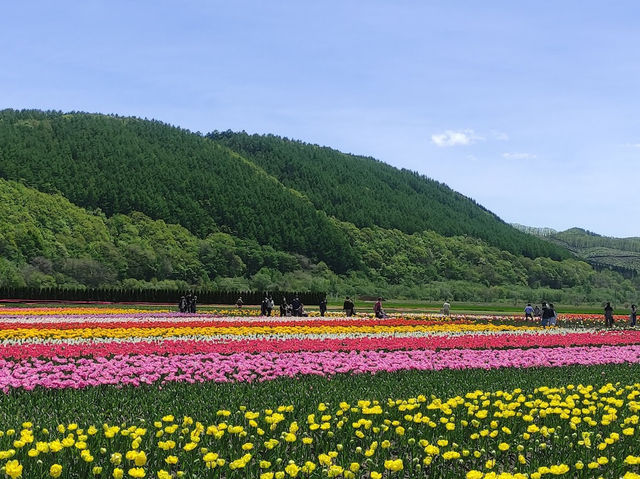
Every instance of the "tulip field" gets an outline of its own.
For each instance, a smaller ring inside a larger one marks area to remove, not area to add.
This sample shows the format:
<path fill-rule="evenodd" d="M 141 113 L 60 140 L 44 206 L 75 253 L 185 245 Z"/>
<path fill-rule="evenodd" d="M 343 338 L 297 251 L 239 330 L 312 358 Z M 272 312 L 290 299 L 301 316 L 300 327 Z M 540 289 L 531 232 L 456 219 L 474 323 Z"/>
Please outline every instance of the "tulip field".
<path fill-rule="evenodd" d="M 92 477 L 111 478 L 245 478 L 268 479 L 303 478 L 537 478 L 559 476 L 570 478 L 640 478 L 640 330 L 628 327 L 624 316 L 616 316 L 616 328 L 605 329 L 600 315 L 561 315 L 557 326 L 544 329 L 520 316 L 399 314 L 379 320 L 368 315 L 294 318 L 263 317 L 250 310 L 181 314 L 169 311 L 114 308 L 64 307 L 0 307 L 0 478 Z"/>

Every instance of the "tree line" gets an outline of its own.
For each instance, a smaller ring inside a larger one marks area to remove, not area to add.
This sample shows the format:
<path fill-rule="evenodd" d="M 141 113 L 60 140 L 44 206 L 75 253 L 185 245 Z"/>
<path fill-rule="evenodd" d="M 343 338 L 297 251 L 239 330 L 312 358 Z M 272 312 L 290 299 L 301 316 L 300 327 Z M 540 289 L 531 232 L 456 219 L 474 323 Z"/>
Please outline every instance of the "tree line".
<path fill-rule="evenodd" d="M 69 288 L 49 287 L 45 288 L 23 287 L 6 287 L 0 286 L 0 300 L 66 301 L 87 302 L 107 302 L 170 303 L 177 303 L 179 295 L 186 292 L 173 289 L 148 289 L 96 288 Z M 325 293 L 274 291 L 265 292 L 257 291 L 217 291 L 197 288 L 188 291 L 197 296 L 199 304 L 235 305 L 240 296 L 245 304 L 252 305 L 259 304 L 267 293 L 279 300 L 283 297 L 290 299 L 298 296 L 302 304 L 317 305 L 325 297 Z"/>

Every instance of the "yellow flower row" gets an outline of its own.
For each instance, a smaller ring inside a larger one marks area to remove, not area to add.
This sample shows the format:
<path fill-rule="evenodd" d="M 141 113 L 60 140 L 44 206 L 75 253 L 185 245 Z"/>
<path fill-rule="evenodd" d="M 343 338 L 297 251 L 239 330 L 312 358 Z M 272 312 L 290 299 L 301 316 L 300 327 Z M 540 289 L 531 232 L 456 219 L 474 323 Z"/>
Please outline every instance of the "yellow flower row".
<path fill-rule="evenodd" d="M 0 340 L 14 340 L 38 338 L 54 339 L 97 338 L 175 337 L 182 336 L 208 336 L 231 335 L 237 336 L 258 335 L 301 335 L 318 334 L 322 335 L 333 334 L 384 334 L 426 332 L 467 332 L 524 330 L 520 327 L 507 325 L 448 324 L 438 325 L 392 326 L 321 326 L 317 327 L 303 326 L 234 327 L 177 327 L 161 328 L 156 327 L 146 328 L 80 328 L 68 329 L 46 328 L 20 328 L 0 330 Z"/>
<path fill-rule="evenodd" d="M 0 316 L 46 316 L 59 315 L 63 316 L 86 315 L 121 315 L 147 313 L 151 312 L 156 313 L 164 313 L 172 311 L 166 308 L 149 310 L 130 308 L 119 308 L 79 307 L 63 307 L 57 308 L 39 307 L 37 308 L 0 308 Z"/>
<path fill-rule="evenodd" d="M 12 478 L 21 477 L 23 467 L 35 467 L 36 461 L 46 466 L 53 478 L 77 466 L 77 462 L 88 464 L 96 475 L 107 474 L 117 479 L 124 476 L 143 477 L 153 472 L 158 478 L 178 477 L 186 471 L 197 475 L 197 468 L 224 469 L 223 476 L 235 470 L 246 469 L 248 477 L 266 479 L 295 477 L 321 470 L 326 477 L 374 477 L 406 470 L 409 475 L 423 475 L 428 468 L 447 468 L 468 479 L 501 478 L 540 478 L 547 475 L 574 475 L 583 470 L 591 475 L 607 474 L 610 467 L 624 468 L 629 478 L 639 470 L 640 460 L 636 447 L 638 436 L 640 384 L 608 384 L 601 387 L 572 385 L 557 388 L 541 387 L 528 392 L 521 389 L 493 392 L 475 391 L 449 398 L 421 395 L 406 399 L 362 400 L 356 402 L 320 403 L 313 410 L 299 411 L 291 405 L 281 405 L 271 409 L 254 410 L 241 406 L 236 410 L 220 409 L 205 423 L 186 415 L 179 420 L 170 413 L 149 423 L 88 425 L 60 424 L 50 430 L 27 422 L 15 429 L 0 430 L 0 460 L 6 460 L 3 473 Z"/>

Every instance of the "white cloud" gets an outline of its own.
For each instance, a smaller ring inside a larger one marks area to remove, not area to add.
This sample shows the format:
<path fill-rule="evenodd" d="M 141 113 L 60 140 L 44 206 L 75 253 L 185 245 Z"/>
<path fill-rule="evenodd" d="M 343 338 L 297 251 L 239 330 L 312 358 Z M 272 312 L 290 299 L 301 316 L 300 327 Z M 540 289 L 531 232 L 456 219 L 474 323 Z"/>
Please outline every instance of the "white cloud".
<path fill-rule="evenodd" d="M 506 152 L 502 154 L 502 157 L 506 159 L 523 160 L 529 160 L 537 158 L 537 155 L 528 153 L 516 152 Z"/>
<path fill-rule="evenodd" d="M 640 148 L 640 143 L 628 143 L 623 145 L 626 147 L 635 148 Z"/>
<path fill-rule="evenodd" d="M 500 131 L 496 130 L 492 130 L 491 133 L 494 139 L 500 141 L 508 141 L 509 137 L 507 133 Z"/>
<path fill-rule="evenodd" d="M 451 130 L 447 130 L 442 133 L 432 134 L 431 139 L 433 143 L 439 147 L 448 147 L 462 145 L 469 145 L 485 139 L 481 136 L 477 135 L 472 129 L 466 129 L 457 131 Z"/>

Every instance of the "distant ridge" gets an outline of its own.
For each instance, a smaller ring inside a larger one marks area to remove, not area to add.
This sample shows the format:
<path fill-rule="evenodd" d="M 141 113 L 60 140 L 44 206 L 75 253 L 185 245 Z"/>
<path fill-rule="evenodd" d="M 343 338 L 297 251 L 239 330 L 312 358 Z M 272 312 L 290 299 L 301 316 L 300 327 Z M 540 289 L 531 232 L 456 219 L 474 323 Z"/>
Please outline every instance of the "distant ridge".
<path fill-rule="evenodd" d="M 632 275 L 640 273 L 640 237 L 617 238 L 604 236 L 581 228 L 575 227 L 559 232 L 549 228 L 539 228 L 513 224 L 514 227 L 553 243 L 566 248 L 598 269 L 609 268 L 614 269 L 626 275 Z"/>

